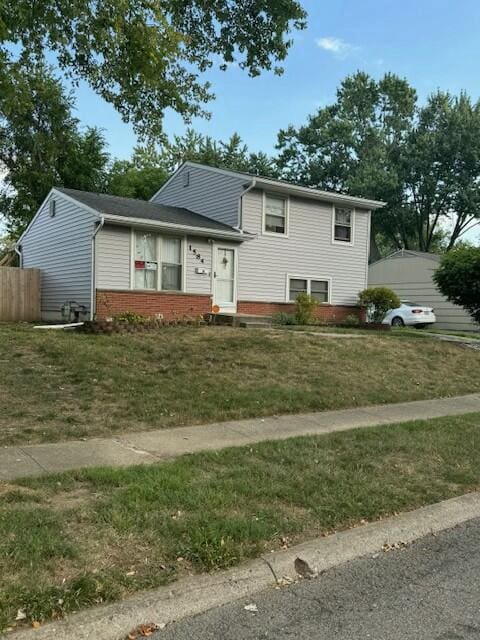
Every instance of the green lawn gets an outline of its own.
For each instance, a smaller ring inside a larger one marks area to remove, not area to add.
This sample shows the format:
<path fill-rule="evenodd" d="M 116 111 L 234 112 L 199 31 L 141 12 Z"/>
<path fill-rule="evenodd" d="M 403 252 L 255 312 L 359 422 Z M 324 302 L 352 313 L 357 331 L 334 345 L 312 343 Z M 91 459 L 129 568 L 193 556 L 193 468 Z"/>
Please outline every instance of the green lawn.
<path fill-rule="evenodd" d="M 267 551 L 317 535 L 466 493 L 480 488 L 480 413 L 468 415 L 358 430 L 316 437 L 306 437 L 183 457 L 171 462 L 123 469 L 94 469 L 0 485 L 0 628 L 11 625 L 19 609 L 25 612 L 27 621 L 46 620 L 86 606 L 120 599 L 138 590 L 157 587 L 189 572 L 212 571 L 230 566 Z"/>
<path fill-rule="evenodd" d="M 480 353 L 455 344 L 407 336 L 376 333 L 355 339 L 302 335 L 292 331 L 243 330 L 219 327 L 170 327 L 151 334 L 100 336 L 54 331 L 34 330 L 27 325 L 0 325 L 0 445 L 68 439 L 282 413 L 314 411 L 464 394 L 480 390 Z"/>

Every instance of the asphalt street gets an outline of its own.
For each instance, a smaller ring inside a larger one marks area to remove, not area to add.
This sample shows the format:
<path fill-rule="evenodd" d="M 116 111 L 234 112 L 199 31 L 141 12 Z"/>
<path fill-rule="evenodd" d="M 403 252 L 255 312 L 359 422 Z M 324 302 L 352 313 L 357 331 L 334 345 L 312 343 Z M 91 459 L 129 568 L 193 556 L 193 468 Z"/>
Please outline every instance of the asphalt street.
<path fill-rule="evenodd" d="M 441 640 L 480 639 L 480 520 L 472 520 L 466 524 L 423 539 L 404 548 L 381 552 L 328 571 L 316 578 L 299 582 L 279 590 L 273 588 L 247 600 L 210 610 L 203 614 L 169 625 L 155 635 L 155 640 L 258 640 L 262 639 L 383 640 Z M 258 612 L 246 610 L 246 605 L 255 605 Z"/>

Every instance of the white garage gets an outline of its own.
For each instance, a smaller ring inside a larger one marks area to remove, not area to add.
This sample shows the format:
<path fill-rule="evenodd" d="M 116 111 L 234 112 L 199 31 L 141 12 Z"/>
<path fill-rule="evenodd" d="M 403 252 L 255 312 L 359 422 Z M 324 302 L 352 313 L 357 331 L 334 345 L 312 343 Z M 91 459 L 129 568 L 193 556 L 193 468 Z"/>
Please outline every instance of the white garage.
<path fill-rule="evenodd" d="M 400 250 L 370 265 L 369 266 L 368 286 L 385 286 L 391 288 L 403 300 L 409 300 L 429 306 L 434 308 L 437 320 L 436 327 L 451 330 L 459 330 L 463 331 L 480 330 L 480 326 L 474 323 L 467 312 L 460 307 L 449 302 L 437 289 L 432 277 L 441 260 L 439 255 L 408 250 Z"/>

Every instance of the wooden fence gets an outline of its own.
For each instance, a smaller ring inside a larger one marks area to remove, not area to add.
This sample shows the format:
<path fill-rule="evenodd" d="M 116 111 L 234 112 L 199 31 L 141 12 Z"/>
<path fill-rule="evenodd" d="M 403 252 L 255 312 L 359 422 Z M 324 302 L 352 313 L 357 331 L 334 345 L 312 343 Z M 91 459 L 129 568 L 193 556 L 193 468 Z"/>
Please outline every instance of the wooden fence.
<path fill-rule="evenodd" d="M 41 312 L 40 307 L 40 270 L 31 268 L 0 267 L 0 321 L 4 322 L 19 321 L 36 321 L 40 319 Z"/>

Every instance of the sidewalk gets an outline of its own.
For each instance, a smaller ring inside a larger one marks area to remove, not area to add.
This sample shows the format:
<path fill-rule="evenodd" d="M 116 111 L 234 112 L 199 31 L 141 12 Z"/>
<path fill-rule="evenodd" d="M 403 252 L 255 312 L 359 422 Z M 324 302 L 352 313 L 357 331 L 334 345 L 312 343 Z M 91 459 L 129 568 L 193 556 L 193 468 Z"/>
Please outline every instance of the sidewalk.
<path fill-rule="evenodd" d="M 131 433 L 110 438 L 0 448 L 0 482 L 22 477 L 33 476 L 95 466 L 123 466 L 154 463 L 166 459 L 203 450 L 216 450 L 232 446 L 242 446 L 268 440 L 279 440 L 302 435 L 317 435 L 357 428 L 391 424 L 415 420 L 457 415 L 480 411 L 480 393 L 465 396 L 367 407 L 305 414 L 286 415 L 135 433 Z"/>

